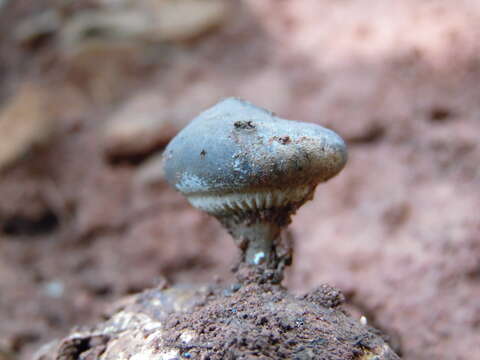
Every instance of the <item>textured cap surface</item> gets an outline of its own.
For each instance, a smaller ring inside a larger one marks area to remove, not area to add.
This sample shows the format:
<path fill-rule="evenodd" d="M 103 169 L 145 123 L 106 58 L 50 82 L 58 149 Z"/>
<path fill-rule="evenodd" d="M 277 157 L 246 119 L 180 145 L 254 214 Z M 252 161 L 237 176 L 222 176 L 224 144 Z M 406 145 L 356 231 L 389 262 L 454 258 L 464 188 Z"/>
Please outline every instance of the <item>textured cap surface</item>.
<path fill-rule="evenodd" d="M 315 184 L 325 181 L 334 176 L 344 167 L 347 159 L 346 145 L 340 137 L 332 131 L 317 125 L 281 119 L 268 111 L 236 98 L 227 98 L 200 114 L 171 141 L 166 150 L 165 171 L 167 181 L 178 190 L 186 195 L 195 194 L 217 194 L 251 192 L 288 188 Z"/>

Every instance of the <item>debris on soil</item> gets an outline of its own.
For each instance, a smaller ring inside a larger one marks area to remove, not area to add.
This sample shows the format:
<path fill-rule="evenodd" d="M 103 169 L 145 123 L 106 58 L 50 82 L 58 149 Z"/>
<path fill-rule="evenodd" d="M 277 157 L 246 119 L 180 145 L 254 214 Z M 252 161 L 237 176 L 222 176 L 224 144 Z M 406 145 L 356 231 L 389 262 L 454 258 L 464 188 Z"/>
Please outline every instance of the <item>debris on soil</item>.
<path fill-rule="evenodd" d="M 377 142 L 381 140 L 385 136 L 386 132 L 386 128 L 382 125 L 377 122 L 370 122 L 372 123 L 363 124 L 359 126 L 350 127 L 345 135 L 346 141 L 350 144 L 372 144 Z"/>
<path fill-rule="evenodd" d="M 142 93 L 128 101 L 106 122 L 103 132 L 103 142 L 106 155 L 112 162 L 129 161 L 137 161 L 143 159 L 158 150 L 163 149 L 178 131 L 178 125 L 172 122 L 168 108 L 168 104 L 162 103 L 162 99 L 154 94 Z"/>
<path fill-rule="evenodd" d="M 153 0 L 146 1 L 148 5 L 147 9 L 151 9 L 154 13 L 156 17 L 154 31 L 160 40 L 179 41 L 191 40 L 220 25 L 226 20 L 228 9 L 228 3 L 224 0 L 169 0 L 165 1 Z"/>
<path fill-rule="evenodd" d="M 141 11 L 135 10 L 111 10 L 86 10 L 77 14 L 64 25 L 60 36 L 60 40 L 63 51 L 67 53 L 74 53 L 85 47 L 93 44 L 111 46 L 112 42 L 115 43 L 129 42 L 141 39 L 149 28 L 149 22 Z"/>
<path fill-rule="evenodd" d="M 153 155 L 143 163 L 142 163 L 138 169 L 134 179 L 135 184 L 142 186 L 153 187 L 157 187 L 161 185 L 166 184 L 164 168 L 164 160 L 163 153 L 158 153 Z"/>
<path fill-rule="evenodd" d="M 18 25 L 14 30 L 16 40 L 21 44 L 25 46 L 35 47 L 35 45 L 40 43 L 47 38 L 52 37 L 61 27 L 62 21 L 61 16 L 58 11 L 51 9 L 34 15 L 19 23 Z"/>
<path fill-rule="evenodd" d="M 345 303 L 345 297 L 342 292 L 335 288 L 327 284 L 323 284 L 303 296 L 303 299 L 310 301 L 308 302 L 316 303 L 324 307 L 331 308 L 335 308 Z"/>
<path fill-rule="evenodd" d="M 331 303 L 332 295 L 342 297 L 339 291 L 325 285 L 313 294 L 308 294 L 301 298 L 293 296 L 280 286 L 252 284 L 246 286 L 216 287 L 182 287 L 150 290 L 138 295 L 121 310 L 111 316 L 108 320 L 89 329 L 76 330 L 64 339 L 46 347 L 36 356 L 35 360 L 72 359 L 111 360 L 120 358 L 143 359 L 239 359 L 272 359 L 395 360 L 399 358 L 382 338 L 376 334 L 376 330 L 364 325 L 350 317 L 342 310 L 322 305 Z"/>
<path fill-rule="evenodd" d="M 46 144 L 51 138 L 54 132 L 54 120 L 53 115 L 49 108 L 47 91 L 38 84 L 30 83 L 24 83 L 19 88 L 15 94 L 0 110 L 0 133 L 2 137 L 0 144 L 0 171 L 6 168 L 22 158 L 35 148 Z"/>
<path fill-rule="evenodd" d="M 62 48 L 67 52 L 74 52 L 83 47 L 94 43 L 108 45 L 112 43 L 157 42 L 171 42 L 191 40 L 196 38 L 212 29 L 221 25 L 226 20 L 228 5 L 225 0 L 142 0 L 136 1 L 120 2 L 114 5 L 107 5 L 95 10 L 91 9 L 80 12 L 67 21 L 60 35 Z"/>

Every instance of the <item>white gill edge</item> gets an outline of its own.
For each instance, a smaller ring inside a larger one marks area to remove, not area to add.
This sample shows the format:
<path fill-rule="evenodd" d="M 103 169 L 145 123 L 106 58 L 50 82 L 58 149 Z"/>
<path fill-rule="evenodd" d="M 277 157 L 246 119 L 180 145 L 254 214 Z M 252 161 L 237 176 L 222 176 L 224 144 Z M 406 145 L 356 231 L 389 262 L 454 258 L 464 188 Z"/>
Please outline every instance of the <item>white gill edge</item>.
<path fill-rule="evenodd" d="M 241 193 L 217 194 L 204 195 L 204 194 L 188 195 L 189 202 L 195 207 L 212 214 L 228 212 L 237 213 L 247 210 L 254 211 L 268 209 L 275 207 L 285 206 L 289 203 L 299 202 L 305 200 L 313 189 L 312 186 L 306 185 L 284 190 L 277 189 L 270 191 L 251 192 Z"/>

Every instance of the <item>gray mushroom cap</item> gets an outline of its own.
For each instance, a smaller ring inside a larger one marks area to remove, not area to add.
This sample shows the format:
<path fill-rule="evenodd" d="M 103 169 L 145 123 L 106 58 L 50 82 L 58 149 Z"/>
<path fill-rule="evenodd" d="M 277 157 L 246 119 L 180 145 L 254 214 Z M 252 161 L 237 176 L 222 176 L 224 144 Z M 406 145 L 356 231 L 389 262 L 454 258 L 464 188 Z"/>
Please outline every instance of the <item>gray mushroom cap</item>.
<path fill-rule="evenodd" d="M 346 144 L 335 132 L 318 125 L 281 119 L 268 111 L 236 98 L 227 98 L 200 114 L 171 141 L 166 150 L 165 165 L 165 174 L 168 182 L 186 196 L 217 195 L 288 189 L 305 186 L 311 187 L 329 179 L 341 171 L 347 160 Z"/>

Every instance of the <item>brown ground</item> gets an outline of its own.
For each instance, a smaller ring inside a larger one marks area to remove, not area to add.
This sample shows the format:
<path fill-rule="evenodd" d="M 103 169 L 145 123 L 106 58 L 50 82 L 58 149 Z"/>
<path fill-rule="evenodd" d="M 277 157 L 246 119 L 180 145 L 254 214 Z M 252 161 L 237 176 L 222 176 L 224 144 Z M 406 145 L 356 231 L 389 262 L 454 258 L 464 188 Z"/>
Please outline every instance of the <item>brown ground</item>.
<path fill-rule="evenodd" d="M 303 296 L 294 296 L 281 286 L 254 282 L 247 284 L 236 283 L 227 287 L 213 285 L 198 287 L 172 287 L 165 289 L 154 288 L 131 297 L 113 314 L 93 327 L 76 330 L 61 340 L 50 343 L 40 350 L 38 360 L 60 359 L 65 360 L 87 359 L 115 360 L 121 358 L 130 359 L 172 359 L 231 360 L 235 359 L 350 360 L 398 360 L 399 358 L 378 334 L 376 330 L 345 314 L 341 306 L 345 299 L 339 291 L 327 285 L 322 286 Z"/>
<path fill-rule="evenodd" d="M 209 282 L 217 276 L 228 280 L 230 264 L 235 256 L 234 244 L 215 221 L 199 213 L 153 175 L 155 186 L 146 186 L 145 163 L 158 149 L 150 143 L 128 156 L 114 157 L 105 154 L 104 124 L 113 117 L 122 115 L 124 104 L 136 102 L 138 115 L 151 114 L 178 129 L 201 110 L 225 96 L 236 95 L 273 110 L 282 117 L 316 122 L 338 131 L 349 143 L 350 160 L 342 175 L 317 189 L 316 198 L 295 215 L 292 228 L 296 241 L 296 254 L 285 284 L 295 292 L 304 292 L 325 281 L 344 290 L 352 310 L 395 337 L 405 359 L 474 359 L 480 357 L 480 169 L 480 101 L 480 5 L 473 1 L 357 1 L 275 0 L 231 2 L 231 12 L 224 25 L 190 41 L 132 42 L 88 47 L 72 55 L 60 46 L 58 30 L 30 41 L 20 42 L 14 28 L 44 8 L 66 2 L 10 0 L 0 8 L 0 128 L 2 154 L 13 154 L 0 179 L 0 359 L 29 359 L 40 344 L 66 333 L 74 324 L 92 323 L 112 300 L 162 282 Z M 63 5 L 66 18 L 79 11 L 79 5 Z M 32 131 L 27 119 L 43 124 L 45 132 Z M 83 1 L 81 7 L 95 7 L 103 1 Z M 129 139 L 134 142 L 146 141 L 143 136 Z M 37 105 L 42 97 L 48 106 Z"/>

